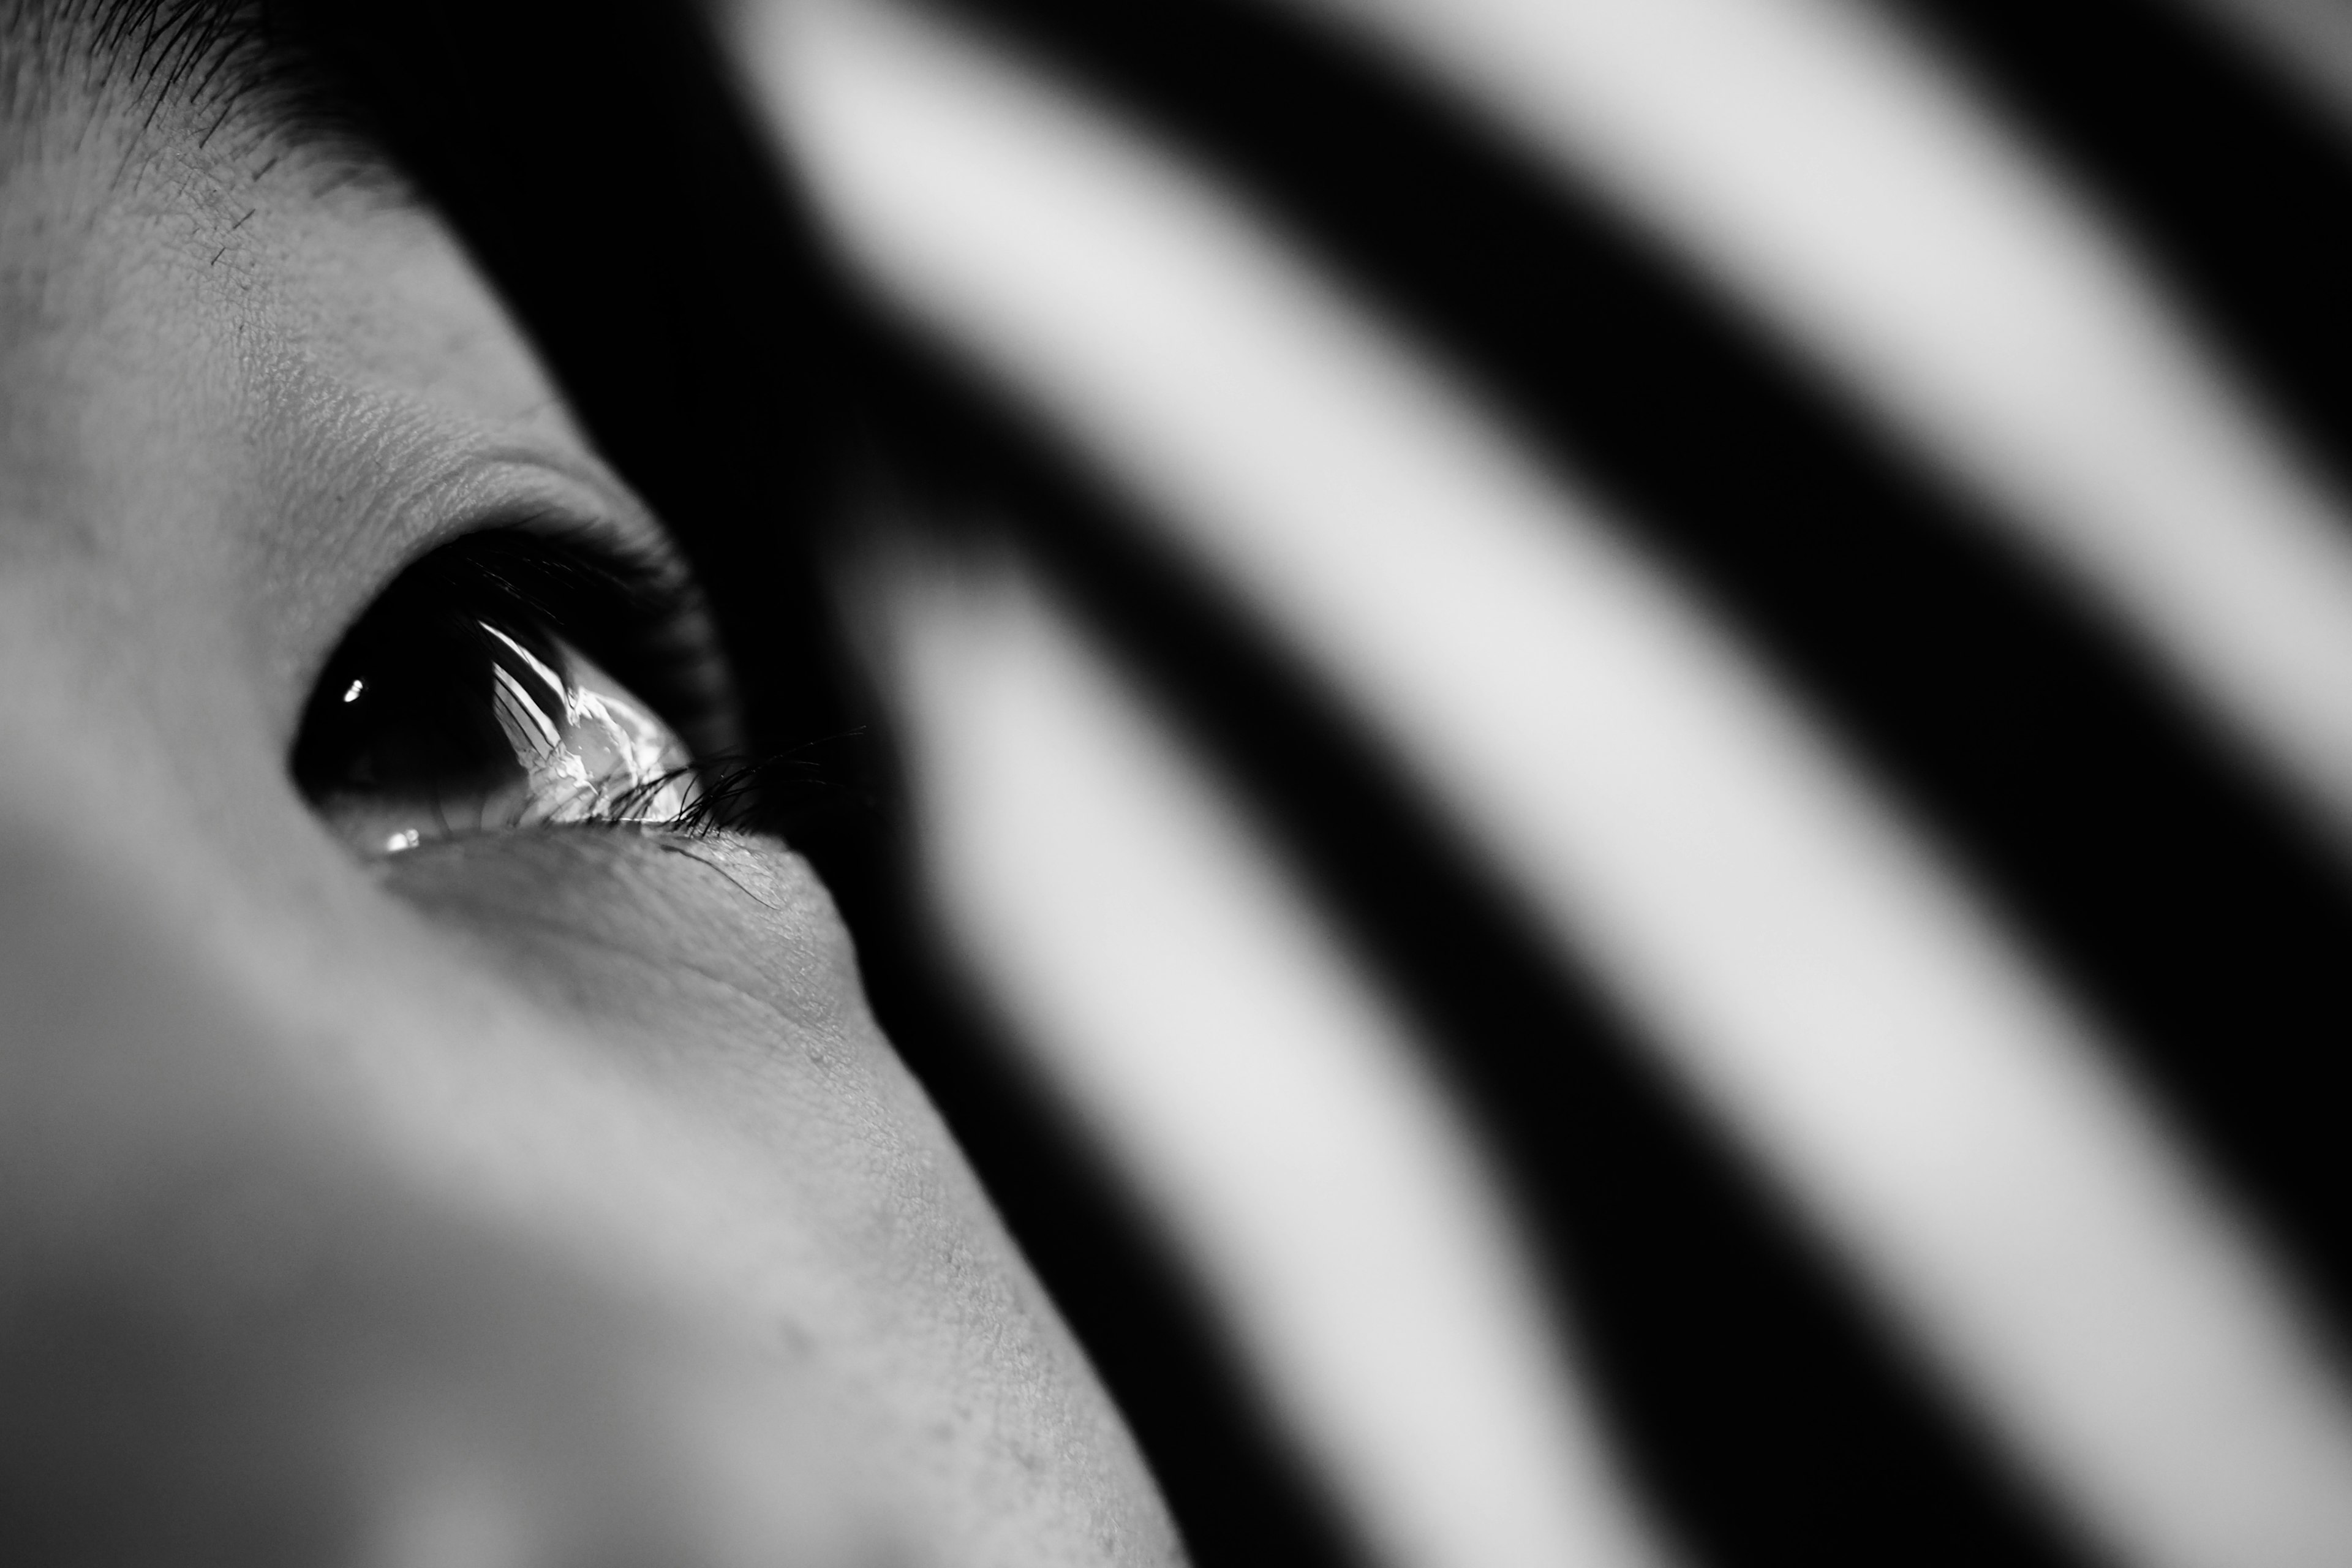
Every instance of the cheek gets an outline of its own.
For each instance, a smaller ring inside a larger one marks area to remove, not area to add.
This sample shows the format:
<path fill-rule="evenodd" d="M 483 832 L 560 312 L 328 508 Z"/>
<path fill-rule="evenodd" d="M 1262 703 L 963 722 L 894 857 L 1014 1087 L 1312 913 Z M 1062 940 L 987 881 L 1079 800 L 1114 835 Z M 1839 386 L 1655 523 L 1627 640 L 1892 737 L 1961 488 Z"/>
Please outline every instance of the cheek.
<path fill-rule="evenodd" d="M 129 888 L 100 908 L 83 865 L 10 869 L 0 968 L 11 996 L 65 1000 L 0 1023 L 0 1468 L 40 1484 L 0 1488 L 0 1537 L 74 1542 L 44 1562 L 188 1560 L 193 1541 L 222 1561 L 550 1562 L 1118 1564 L 1177 1562 L 1174 1536 L 1123 1430 L 982 1200 L 945 1131 L 866 1016 L 850 949 L 820 889 L 782 852 L 621 832 L 499 834 L 410 852 L 382 868 L 386 885 L 320 908 L 301 941 L 216 907 L 212 929 Z M 126 1474 L 141 1479 L 139 1509 L 119 1503 Z"/>
<path fill-rule="evenodd" d="M 629 1237 L 627 1211 L 567 1174 L 560 1130 L 579 1119 L 502 1116 L 489 1132 L 536 1154 L 537 1200 L 493 1194 L 498 1166 L 461 1160 L 465 1139 L 402 1137 L 418 1120 L 375 1091 L 409 1034 L 337 1041 L 306 1024 L 303 992 L 334 988 L 331 965 L 258 992 L 211 955 L 202 931 L 94 858 L 0 829 L 0 1533 L 14 1561 L 426 1563 L 635 1562 L 709 1564 L 947 1560 L 895 1517 L 889 1447 L 859 1451 L 858 1397 L 811 1358 L 761 1353 L 725 1300 Z M 440 1071 L 420 1048 L 404 1058 L 446 1125 L 519 1100 Z M 590 1100 L 541 1073 L 538 1104 L 574 1111 Z M 486 1058 L 514 1058 L 518 1042 L 477 1037 Z"/>
<path fill-rule="evenodd" d="M 869 1017 L 849 942 L 821 887 L 796 857 L 750 841 L 589 830 L 483 837 L 401 855 L 387 864 L 391 888 L 443 934 L 456 965 L 496 974 L 551 1023 L 574 1070 L 615 1086 L 696 1144 L 697 1173 L 685 1199 L 719 1290 L 767 1324 L 776 1342 L 845 1389 L 898 1479 L 898 1507 L 933 1514 L 938 1539 L 1017 1542 L 1022 1562 L 1171 1561 L 1174 1542 L 1125 1431 L 985 1201 L 950 1136 Z M 649 1184 L 670 1178 L 656 1154 L 639 1173 Z"/>
<path fill-rule="evenodd" d="M 553 1058 L 545 1069 L 593 1082 L 659 1122 L 690 1127 L 714 1195 L 732 1181 L 761 1192 L 768 1232 L 793 1224 L 845 1238 L 843 1266 L 866 1255 L 871 1243 L 940 1236 L 986 1218 L 941 1126 L 877 1030 L 864 1004 L 852 949 L 821 888 L 793 857 L 737 841 L 593 829 L 466 837 L 395 856 L 382 864 L 387 889 L 424 918 L 427 941 L 423 960 L 521 1001 Z"/>

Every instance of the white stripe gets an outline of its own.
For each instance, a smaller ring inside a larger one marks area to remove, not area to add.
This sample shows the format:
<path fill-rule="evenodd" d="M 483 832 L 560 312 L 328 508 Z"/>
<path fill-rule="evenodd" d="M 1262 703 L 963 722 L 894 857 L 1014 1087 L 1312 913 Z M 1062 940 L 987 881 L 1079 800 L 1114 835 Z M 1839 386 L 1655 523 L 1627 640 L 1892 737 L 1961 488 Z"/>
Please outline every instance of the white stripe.
<path fill-rule="evenodd" d="M 1543 1568 L 1655 1563 L 1555 1347 L 1556 1334 L 1470 1137 L 1388 1005 L 1273 866 L 1273 858 L 1055 607 L 1011 574 L 959 585 L 901 574 L 893 585 L 926 860 L 950 929 L 1057 1085 L 1197 1263 L 1260 1379 L 1385 1562 L 1405 1568 Z"/>
<path fill-rule="evenodd" d="M 2103 214 L 2014 140 L 1963 81 L 1875 7 L 1832 0 L 1286 0 L 1288 5 L 1369 28 L 1580 184 L 1589 184 L 1685 254 L 1927 461 L 1982 498 L 2016 537 L 2090 592 L 2188 691 L 2221 733 L 2246 745 L 2352 854 L 2352 523 L 2119 242 Z"/>
<path fill-rule="evenodd" d="M 838 232 L 887 292 L 994 370 L 1129 482 L 1380 727 L 1560 937 L 1597 964 L 1689 1084 L 1848 1255 L 1924 1351 L 2090 1531 L 2148 1563 L 2315 1564 L 2352 1555 L 2352 1439 L 2332 1373 L 2275 1269 L 2178 1152 L 2087 1029 L 1951 873 L 1696 604 L 1625 546 L 1589 504 L 1498 437 L 1493 418 L 1301 268 L 1231 201 L 1025 69 L 933 22 L 873 5 L 763 13 L 780 25 L 755 54 Z"/>

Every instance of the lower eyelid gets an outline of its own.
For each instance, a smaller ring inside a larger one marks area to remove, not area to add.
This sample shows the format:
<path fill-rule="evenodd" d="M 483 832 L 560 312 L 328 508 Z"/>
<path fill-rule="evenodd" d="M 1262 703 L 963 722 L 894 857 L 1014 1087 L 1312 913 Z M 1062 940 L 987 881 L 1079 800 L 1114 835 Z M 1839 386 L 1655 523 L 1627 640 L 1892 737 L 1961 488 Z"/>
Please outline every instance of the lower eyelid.
<path fill-rule="evenodd" d="M 615 831 L 591 831 L 583 826 L 532 833 L 466 836 L 381 863 L 385 887 L 431 913 L 446 913 L 499 939 L 525 925 L 562 946 L 583 939 L 599 950 L 630 952 L 662 968 L 738 973 L 738 982 L 775 1005 L 825 1013 L 854 1004 L 858 994 L 855 953 L 829 896 L 804 860 L 772 838 L 722 828 L 683 833 L 656 826 Z"/>

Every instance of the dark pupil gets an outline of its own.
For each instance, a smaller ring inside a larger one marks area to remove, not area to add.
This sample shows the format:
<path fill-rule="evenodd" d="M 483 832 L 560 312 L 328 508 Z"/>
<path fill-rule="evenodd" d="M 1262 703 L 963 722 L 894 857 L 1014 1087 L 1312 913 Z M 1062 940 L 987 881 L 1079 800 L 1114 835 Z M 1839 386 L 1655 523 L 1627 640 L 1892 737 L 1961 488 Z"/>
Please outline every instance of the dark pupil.
<path fill-rule="evenodd" d="M 356 795 L 393 797 L 436 796 L 487 792 L 522 777 L 522 768 L 495 714 L 493 667 L 520 664 L 482 628 L 487 621 L 557 668 L 562 658 L 535 620 L 519 606 L 467 604 L 429 577 L 395 584 L 351 631 L 315 688 L 291 763 L 298 787 L 313 802 Z"/>

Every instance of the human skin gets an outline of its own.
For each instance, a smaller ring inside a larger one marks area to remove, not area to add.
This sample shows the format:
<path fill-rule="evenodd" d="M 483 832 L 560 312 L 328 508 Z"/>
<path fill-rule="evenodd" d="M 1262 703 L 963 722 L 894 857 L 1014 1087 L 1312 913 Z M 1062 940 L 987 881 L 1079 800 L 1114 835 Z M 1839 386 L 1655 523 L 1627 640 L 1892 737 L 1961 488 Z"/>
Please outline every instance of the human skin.
<path fill-rule="evenodd" d="M 607 826 L 477 832 L 375 858 L 352 852 L 295 788 L 286 764 L 313 681 L 344 631 L 404 565 L 437 542 L 528 512 L 648 541 L 658 528 L 591 452 L 519 335 L 441 225 L 390 190 L 163 117 L 143 130 L 99 113 L 14 148 L 0 178 L 0 1533 L 46 1563 L 1060 1564 L 1178 1563 L 1174 1532 L 1116 1414 L 996 1220 L 952 1141 L 867 1015 L 849 940 L 807 865 L 774 841 Z"/>

